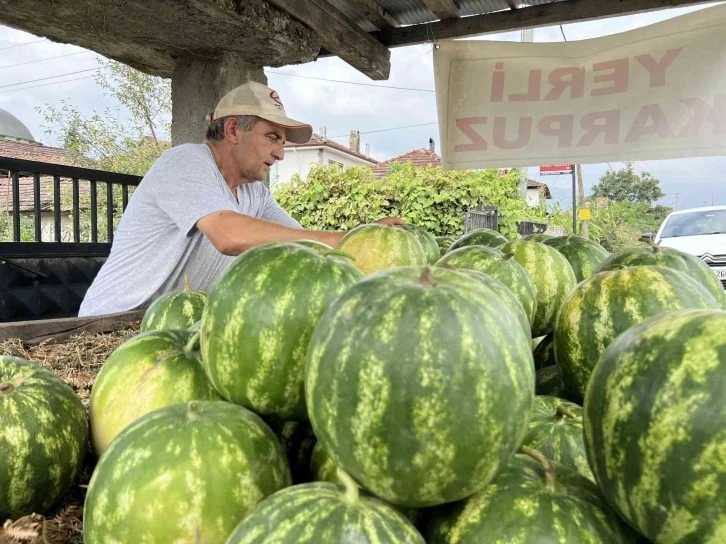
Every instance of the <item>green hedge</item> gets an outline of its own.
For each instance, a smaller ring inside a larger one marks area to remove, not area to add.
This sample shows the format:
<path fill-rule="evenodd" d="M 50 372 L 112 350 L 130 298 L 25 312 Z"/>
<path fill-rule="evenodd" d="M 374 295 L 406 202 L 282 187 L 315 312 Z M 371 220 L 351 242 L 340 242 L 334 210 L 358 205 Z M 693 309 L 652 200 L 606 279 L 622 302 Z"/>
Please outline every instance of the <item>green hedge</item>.
<path fill-rule="evenodd" d="M 317 229 L 347 229 L 388 216 L 399 216 L 408 222 L 421 226 L 436 235 L 461 235 L 464 231 L 464 210 L 482 205 L 494 205 L 499 207 L 500 232 L 511 238 L 517 238 L 517 222 L 523 220 L 541 221 L 545 219 L 545 210 L 528 208 L 518 193 L 519 171 L 512 171 L 502 177 L 496 170 L 444 172 L 440 167 L 417 167 L 407 164 L 394 164 L 386 179 L 376 179 L 371 169 L 366 167 L 350 167 L 343 171 L 339 168 L 314 167 L 305 182 L 295 175 L 292 181 L 273 189 L 274 195 L 280 205 L 306 228 Z"/>

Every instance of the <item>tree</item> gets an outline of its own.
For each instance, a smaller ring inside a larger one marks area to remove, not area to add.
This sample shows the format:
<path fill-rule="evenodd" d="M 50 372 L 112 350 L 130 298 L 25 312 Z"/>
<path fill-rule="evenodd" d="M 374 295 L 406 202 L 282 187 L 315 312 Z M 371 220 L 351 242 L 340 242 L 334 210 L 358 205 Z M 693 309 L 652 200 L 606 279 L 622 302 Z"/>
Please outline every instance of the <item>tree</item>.
<path fill-rule="evenodd" d="M 635 172 L 632 163 L 627 163 L 626 167 L 615 172 L 609 172 L 600 179 L 599 183 L 593 186 L 593 197 L 604 197 L 613 202 L 621 202 L 644 203 L 649 205 L 665 195 L 659 187 L 659 180 L 652 177 L 650 173 L 644 172 L 640 175 Z"/>
<path fill-rule="evenodd" d="M 161 153 L 170 146 L 170 132 L 171 94 L 170 81 L 140 72 L 124 64 L 109 60 L 102 60 L 96 75 L 96 82 L 128 111 L 129 121 L 122 123 L 119 117 L 107 108 L 102 114 L 95 112 L 89 116 L 84 116 L 78 107 L 62 99 L 60 109 L 49 104 L 37 109 L 51 126 L 46 128 L 45 133 L 56 136 L 64 148 L 69 150 L 74 161 L 86 167 L 138 175 L 144 175 Z"/>

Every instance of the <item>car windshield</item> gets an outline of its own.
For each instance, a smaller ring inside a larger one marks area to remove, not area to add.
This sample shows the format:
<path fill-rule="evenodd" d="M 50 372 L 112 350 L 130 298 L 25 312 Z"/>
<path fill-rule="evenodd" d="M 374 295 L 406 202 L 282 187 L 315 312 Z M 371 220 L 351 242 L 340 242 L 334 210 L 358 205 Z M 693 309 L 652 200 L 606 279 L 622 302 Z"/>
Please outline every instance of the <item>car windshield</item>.
<path fill-rule="evenodd" d="M 726 210 L 707 210 L 676 215 L 672 215 L 668 218 L 661 237 L 665 238 L 726 233 Z"/>

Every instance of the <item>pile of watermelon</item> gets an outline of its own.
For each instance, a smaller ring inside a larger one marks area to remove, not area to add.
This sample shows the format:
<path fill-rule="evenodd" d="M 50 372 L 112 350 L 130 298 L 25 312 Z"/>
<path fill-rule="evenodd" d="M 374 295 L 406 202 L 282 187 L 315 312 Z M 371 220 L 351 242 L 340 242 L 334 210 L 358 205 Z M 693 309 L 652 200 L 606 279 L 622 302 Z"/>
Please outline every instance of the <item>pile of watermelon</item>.
<path fill-rule="evenodd" d="M 70 486 L 90 444 L 98 460 L 84 499 L 84 542 L 276 543 L 432 543 L 539 542 L 652 543 L 723 542 L 726 532 L 726 434 L 726 296 L 706 265 L 681 253 L 648 245 L 611 255 L 596 243 L 577 236 L 508 238 L 484 228 L 457 238 L 437 238 L 416 225 L 399 228 L 374 224 L 354 228 L 335 249 L 317 242 L 271 243 L 252 248 L 235 259 L 206 294 L 186 289 L 162 296 L 149 308 L 142 331 L 109 355 L 93 386 L 88 419 L 76 394 L 59 379 L 30 361 L 0 356 L 0 521 L 50 509 Z"/>

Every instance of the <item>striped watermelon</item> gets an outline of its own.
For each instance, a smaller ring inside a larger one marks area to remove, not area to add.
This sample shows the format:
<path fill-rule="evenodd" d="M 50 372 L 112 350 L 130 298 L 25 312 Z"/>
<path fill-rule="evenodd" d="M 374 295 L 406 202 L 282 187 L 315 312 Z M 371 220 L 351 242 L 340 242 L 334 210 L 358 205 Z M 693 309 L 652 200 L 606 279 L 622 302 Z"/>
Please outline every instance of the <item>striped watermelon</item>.
<path fill-rule="evenodd" d="M 291 484 L 290 470 L 282 447 L 270 428 L 254 413 L 240 406 L 224 401 L 193 401 L 169 406 L 145 415 L 123 431 L 100 459 L 90 481 L 84 507 L 84 542 L 88 544 L 118 542 L 139 543 L 206 542 L 223 543 L 237 525 L 262 499 Z"/>
<path fill-rule="evenodd" d="M 588 463 L 583 436 L 583 409 L 578 405 L 554 396 L 536 395 L 532 409 L 528 431 L 524 440 L 523 445 L 539 451 L 550 460 L 573 469 L 589 479 L 595 481 Z"/>
<path fill-rule="evenodd" d="M 562 374 L 558 365 L 541 368 L 535 372 L 535 389 L 536 395 L 547 395 L 565 399 L 569 399 L 569 395 L 562 379 Z"/>
<path fill-rule="evenodd" d="M 207 292 L 191 290 L 188 277 L 185 277 L 185 286 L 183 290 L 166 293 L 155 299 L 145 312 L 140 325 L 140 332 L 145 332 L 151 330 L 176 329 L 187 329 L 200 319 L 207 299 Z"/>
<path fill-rule="evenodd" d="M 437 266 L 448 265 L 455 268 L 472 269 L 490 275 L 503 283 L 514 293 L 522 306 L 531 325 L 535 315 L 536 305 L 536 299 L 534 286 L 526 270 L 512 258 L 512 254 L 506 255 L 497 249 L 479 245 L 473 245 L 460 248 L 447 253 L 437 262 Z"/>
<path fill-rule="evenodd" d="M 649 245 L 627 249 L 612 255 L 601 263 L 601 269 L 617 264 L 625 266 L 658 265 L 674 269 L 684 273 L 707 288 L 720 304 L 722 308 L 726 308 L 726 293 L 721 283 L 711 268 L 698 258 L 673 248 L 661 247 L 648 240 Z"/>
<path fill-rule="evenodd" d="M 544 244 L 554 248 L 562 254 L 571 265 L 577 280 L 579 282 L 593 274 L 603 260 L 609 256 L 609 252 L 596 242 L 579 236 L 569 235 L 570 236 L 555 237 L 544 240 Z"/>
<path fill-rule="evenodd" d="M 397 506 L 422 507 L 461 499 L 484 487 L 523 440 L 534 392 L 534 369 L 529 339 L 517 318 L 497 294 L 480 281 L 454 269 L 403 267 L 377 273 L 350 288 L 330 307 L 315 330 L 308 352 L 305 391 L 310 417 L 316 436 L 334 461 L 372 493 Z"/>
<path fill-rule="evenodd" d="M 527 235 L 521 237 L 521 240 L 527 241 L 528 240 L 542 242 L 553 238 L 553 236 L 542 233 L 536 233 Z"/>
<path fill-rule="evenodd" d="M 348 232 L 338 245 L 337 249 L 350 255 L 354 258 L 353 263 L 363 274 L 368 275 L 379 270 L 398 266 L 417 265 L 426 265 L 426 255 L 423 248 L 415 235 L 401 228 L 378 224 L 365 224 L 357 227 Z"/>
<path fill-rule="evenodd" d="M 457 237 L 449 235 L 445 235 L 441 236 L 436 236 L 435 238 L 440 251 L 440 255 L 443 255 L 450 246 L 456 241 Z"/>
<path fill-rule="evenodd" d="M 361 494 L 355 482 L 340 470 L 339 478 L 346 486 L 320 482 L 294 486 L 278 492 L 261 502 L 250 515 L 239 524 L 226 544 L 297 544 L 302 542 L 319 543 L 332 543 L 424 544 L 424 540 L 413 525 L 401 514 L 380 500 Z"/>
<path fill-rule="evenodd" d="M 313 449 L 312 456 L 310 460 L 310 470 L 313 480 L 318 481 L 325 481 L 333 483 L 340 483 L 340 474 L 337 467 L 320 443 L 318 441 Z M 409 508 L 393 507 L 402 514 L 415 525 L 422 520 L 424 510 Z M 362 492 L 368 493 L 367 489 Z"/>
<path fill-rule="evenodd" d="M 665 544 L 678 543 L 722 543 L 726 537 L 726 371 L 726 312 L 719 310 L 684 310 L 656 316 L 624 332 L 606 350 L 595 368 L 585 399 L 585 441 L 588 458 L 598 484 L 607 500 L 628 521 L 652 541 Z"/>
<path fill-rule="evenodd" d="M 631 532 L 610 508 L 593 483 L 569 467 L 554 464 L 534 449 L 524 448 L 529 454 L 518 454 L 512 457 L 509 463 L 484 490 L 462 501 L 436 508 L 426 532 L 427 543 L 432 544 L 532 543 L 613 544 L 635 542 Z"/>
<path fill-rule="evenodd" d="M 313 480 L 310 470 L 311 458 L 317 440 L 309 422 L 295 421 L 283 421 L 272 418 L 262 418 L 277 436 L 286 454 L 291 471 L 293 484 L 304 483 Z"/>
<path fill-rule="evenodd" d="M 92 443 L 95 453 L 99 456 L 106 450 L 113 439 L 126 427 L 142 416 L 152 411 L 175 403 L 196 400 L 214 400 L 220 398 L 207 377 L 201 364 L 198 343 L 199 334 L 180 330 L 153 330 L 130 338 L 113 351 L 102 367 L 91 390 L 89 411 Z"/>
<path fill-rule="evenodd" d="M 681 272 L 660 266 L 639 266 L 631 268 L 618 268 L 597 273 L 580 283 L 565 300 L 558 316 L 554 337 L 556 361 L 562 372 L 562 378 L 569 392 L 577 402 L 582 400 L 592 371 L 604 350 L 619 334 L 648 318 L 669 310 L 686 309 L 715 308 L 719 306 L 711 294 L 701 285 Z"/>
<path fill-rule="evenodd" d="M 534 363 L 535 365 L 535 370 L 539 370 L 556 364 L 554 349 L 554 336 L 552 332 L 543 338 L 535 348 L 533 352 Z"/>
<path fill-rule="evenodd" d="M 435 237 L 433 235 L 423 228 L 412 224 L 406 224 L 401 227 L 415 236 L 423 248 L 425 256 L 425 263 L 431 265 L 435 264 L 440 259 L 440 249 Z"/>
<path fill-rule="evenodd" d="M 458 271 L 482 282 L 487 287 L 499 295 L 502 300 L 517 318 L 526 334 L 530 335 L 530 321 L 524 309 L 519 301 L 512 291 L 500 281 L 493 277 L 471 269 L 461 269 Z M 446 264 L 444 268 L 448 267 Z"/>
<path fill-rule="evenodd" d="M 74 391 L 57 376 L 34 363 L 20 358 L 0 355 L 0 521 L 48 511 L 69 488 L 76 477 L 88 445 L 88 427 L 84 406 Z"/>
<path fill-rule="evenodd" d="M 506 254 L 510 253 L 514 255 L 513 259 L 517 261 L 527 271 L 534 286 L 536 299 L 535 316 L 532 325 L 532 337 L 544 336 L 553 330 L 556 315 L 564 299 L 575 286 L 577 281 L 571 266 L 564 256 L 554 249 L 539 242 L 518 240 L 504 245 L 498 248 Z"/>
<path fill-rule="evenodd" d="M 334 248 L 322 242 L 317 241 L 313 240 L 299 240 L 294 242 L 303 246 L 317 251 L 324 252 L 332 251 Z"/>
<path fill-rule="evenodd" d="M 310 471 L 313 481 L 326 481 L 334 483 L 338 482 L 338 468 L 330 457 L 326 452 L 324 448 L 320 442 L 317 441 L 313 449 L 310 461 Z"/>
<path fill-rule="evenodd" d="M 201 343 L 203 365 L 212 383 L 224 398 L 253 410 L 257 413 L 285 420 L 307 420 L 303 388 L 305 357 L 309 339 L 321 315 L 338 296 L 363 276 L 352 264 L 334 256 L 327 256 L 294 243 L 269 243 L 250 249 L 236 259 L 218 279 L 212 289 L 202 318 Z"/>
<path fill-rule="evenodd" d="M 498 232 L 494 230 L 486 228 L 480 228 L 471 231 L 458 238 L 455 242 L 451 244 L 447 250 L 447 253 L 463 247 L 475 245 L 479 245 L 496 248 L 508 242 L 507 238 Z"/>

